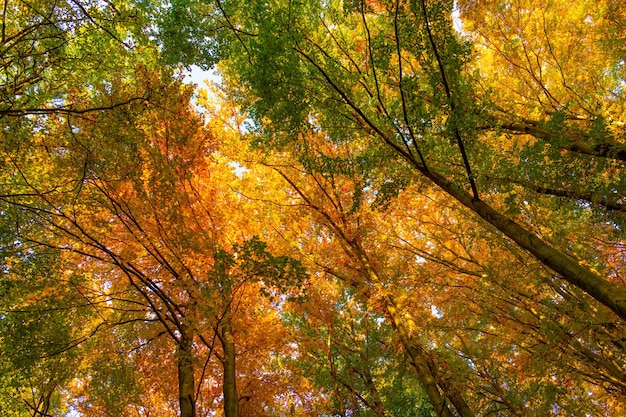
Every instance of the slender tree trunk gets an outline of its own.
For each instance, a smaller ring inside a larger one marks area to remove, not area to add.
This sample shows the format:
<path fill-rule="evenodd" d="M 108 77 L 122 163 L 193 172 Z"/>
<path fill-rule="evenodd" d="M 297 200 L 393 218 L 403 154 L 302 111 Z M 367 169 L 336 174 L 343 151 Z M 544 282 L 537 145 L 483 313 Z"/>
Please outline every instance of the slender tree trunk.
<path fill-rule="evenodd" d="M 394 329 L 398 335 L 402 344 L 407 352 L 418 375 L 437 416 L 440 417 L 454 417 L 446 402 L 446 397 L 450 398 L 458 412 L 463 417 L 474 417 L 474 413 L 469 408 L 460 394 L 456 392 L 453 396 L 448 391 L 445 398 L 440 391 L 440 387 L 437 382 L 436 376 L 431 367 L 423 348 L 412 338 L 407 330 L 394 302 L 388 297 L 385 301 L 385 306 L 391 320 Z M 456 401 L 451 398 L 454 396 Z"/>
<path fill-rule="evenodd" d="M 429 361 L 425 351 L 419 342 L 412 337 L 406 327 L 403 319 L 394 300 L 391 296 L 386 296 L 384 301 L 386 311 L 392 322 L 392 326 L 410 357 L 430 401 L 438 417 L 454 417 L 447 404 L 448 398 L 462 417 L 476 417 L 469 407 L 461 393 L 455 388 L 439 380 L 436 370 Z M 363 272 L 367 275 L 366 279 L 372 283 L 377 284 L 381 282 L 376 271 L 371 266 L 365 253 L 358 244 L 354 243 L 352 246 L 363 268 Z"/>
<path fill-rule="evenodd" d="M 593 144 L 593 139 L 587 135 L 570 130 L 565 132 L 566 136 L 571 139 L 563 143 L 560 138 L 558 141 L 555 134 L 545 129 L 539 127 L 538 123 L 530 121 L 520 122 L 502 122 L 494 117 L 490 117 L 494 125 L 502 129 L 518 133 L 525 133 L 539 139 L 558 147 L 573 152 L 598 157 L 610 158 L 622 161 L 626 161 L 626 148 L 622 145 L 613 141 L 605 139 L 602 143 L 597 144 Z"/>
<path fill-rule="evenodd" d="M 225 417 L 239 417 L 239 400 L 236 383 L 236 358 L 235 343 L 232 330 L 232 312 L 228 311 L 220 323 L 221 331 L 221 335 L 220 340 L 222 345 L 223 351 L 222 363 L 224 372 L 223 385 L 224 407 Z"/>
<path fill-rule="evenodd" d="M 195 402 L 194 373 L 192 344 L 193 334 L 184 324 L 181 328 L 181 338 L 178 343 L 177 354 L 178 380 L 179 397 L 180 417 L 196 417 Z"/>
<path fill-rule="evenodd" d="M 364 379 L 364 383 L 367 388 L 372 399 L 369 403 L 368 406 L 373 410 L 377 417 L 386 417 L 386 412 L 381 399 L 380 394 L 374 382 L 373 378 L 369 369 L 365 369 L 363 375 Z"/>
<path fill-rule="evenodd" d="M 392 325 L 409 355 L 432 405 L 438 417 L 454 417 L 449 408 L 446 399 L 450 399 L 459 413 L 463 417 L 474 417 L 474 413 L 470 409 L 460 392 L 448 384 L 438 384 L 436 372 L 429 362 L 424 350 L 417 341 L 411 337 L 405 326 L 402 318 L 392 298 L 388 296 L 385 300 L 385 310 L 392 321 Z M 354 288 L 364 299 L 369 299 L 371 295 L 370 284 L 379 285 L 381 282 L 375 269 L 371 266 L 366 253 L 355 239 L 348 239 L 341 226 L 333 221 L 326 213 L 318 209 L 304 193 L 285 175 L 281 173 L 284 177 L 313 209 L 323 214 L 329 222 L 328 226 L 336 233 L 342 244 L 345 253 L 361 265 L 359 272 L 360 278 L 356 280 L 335 275 Z M 440 393 L 440 388 L 444 393 Z"/>
<path fill-rule="evenodd" d="M 607 210 L 613 211 L 626 212 L 626 202 L 622 202 L 622 194 L 611 194 L 607 195 L 603 193 L 596 193 L 588 191 L 562 188 L 546 187 L 533 182 L 504 177 L 498 180 L 504 184 L 513 183 L 521 186 L 536 193 L 550 196 L 561 197 L 571 200 L 583 200 L 592 204 L 602 207 Z"/>
<path fill-rule="evenodd" d="M 341 417 L 346 417 L 345 407 L 343 398 L 339 389 L 339 383 L 335 365 L 332 350 L 331 351 L 332 343 L 332 337 L 333 331 L 332 326 L 328 334 L 327 349 L 327 355 L 329 363 L 331 377 L 333 381 L 333 388 L 334 394 L 338 403 Z"/>

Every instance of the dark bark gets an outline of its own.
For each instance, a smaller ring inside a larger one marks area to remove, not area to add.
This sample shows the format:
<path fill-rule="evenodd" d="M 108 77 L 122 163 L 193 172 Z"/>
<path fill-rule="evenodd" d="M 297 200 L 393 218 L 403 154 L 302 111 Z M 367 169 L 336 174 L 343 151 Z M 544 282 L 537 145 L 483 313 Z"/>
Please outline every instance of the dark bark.
<path fill-rule="evenodd" d="M 223 351 L 222 361 L 224 373 L 223 385 L 224 407 L 225 417 L 239 417 L 239 400 L 236 383 L 236 358 L 235 343 L 232 328 L 232 314 L 229 310 L 220 322 L 221 333 L 219 338 L 222 345 Z"/>
<path fill-rule="evenodd" d="M 364 382 L 365 386 L 367 387 L 371 397 L 371 401 L 367 405 L 373 410 L 377 417 L 386 417 L 386 413 L 378 390 L 369 369 L 365 369 L 363 374 Z"/>
<path fill-rule="evenodd" d="M 503 181 L 520 185 L 525 188 L 534 191 L 539 194 L 565 198 L 571 200 L 581 200 L 602 207 L 607 210 L 614 211 L 626 211 L 626 204 L 622 201 L 623 197 L 618 194 L 610 193 L 603 194 L 584 191 L 543 186 L 526 182 L 508 179 L 503 179 Z"/>
<path fill-rule="evenodd" d="M 177 351 L 178 380 L 180 417 L 196 417 L 195 403 L 194 372 L 193 358 L 192 335 L 191 331 L 185 326 L 181 324 L 181 335 L 178 342 Z"/>

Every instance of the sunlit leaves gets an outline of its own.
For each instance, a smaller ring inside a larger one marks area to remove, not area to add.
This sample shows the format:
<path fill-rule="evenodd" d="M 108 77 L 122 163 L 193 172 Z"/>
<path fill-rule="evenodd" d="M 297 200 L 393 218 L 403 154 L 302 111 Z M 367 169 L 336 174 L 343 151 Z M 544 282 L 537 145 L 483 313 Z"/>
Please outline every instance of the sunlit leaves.
<path fill-rule="evenodd" d="M 560 415 L 623 414 L 625 369 L 622 311 L 595 293 L 596 283 L 619 304 L 624 268 L 623 7 L 614 2 L 460 1 L 461 22 L 451 1 L 340 1 L 262 2 L 176 0 L 121 3 L 79 1 L 31 3 L 5 1 L 2 47 L 0 118 L 3 122 L 0 177 L 2 274 L 0 324 L 2 411 L 59 414 L 70 410 L 88 415 L 183 415 L 225 413 L 229 415 L 380 415 Z M 196 96 L 165 63 L 209 66 L 220 60 L 221 80 Z"/>

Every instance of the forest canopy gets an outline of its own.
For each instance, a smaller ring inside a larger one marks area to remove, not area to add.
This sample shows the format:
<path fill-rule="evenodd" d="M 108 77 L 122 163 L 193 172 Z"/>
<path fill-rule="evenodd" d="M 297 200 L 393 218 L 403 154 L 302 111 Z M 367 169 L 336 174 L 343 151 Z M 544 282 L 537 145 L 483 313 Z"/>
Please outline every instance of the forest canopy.
<path fill-rule="evenodd" d="M 619 0 L 169 0 L 3 0 L 0 51 L 0 412 L 4 416 L 182 416 L 304 416 L 617 416 L 626 414 L 626 4 Z M 212 69 L 216 79 L 196 86 L 184 81 L 189 68 Z"/>

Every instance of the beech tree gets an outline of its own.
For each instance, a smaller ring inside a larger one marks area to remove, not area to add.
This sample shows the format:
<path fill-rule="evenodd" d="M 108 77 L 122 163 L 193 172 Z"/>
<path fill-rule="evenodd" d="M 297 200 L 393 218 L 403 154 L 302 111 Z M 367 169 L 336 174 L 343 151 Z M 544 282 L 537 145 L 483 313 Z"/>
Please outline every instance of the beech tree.
<path fill-rule="evenodd" d="M 9 415 L 171 415 L 190 416 L 459 415 L 620 415 L 626 413 L 624 207 L 624 35 L 626 8 L 613 0 L 567 2 L 414 0 L 286 1 L 5 1 L 3 5 L 0 81 L 0 215 L 0 412 Z M 193 65 L 217 70 L 221 79 L 203 91 L 182 83 L 182 69 Z"/>
<path fill-rule="evenodd" d="M 173 358 L 177 383 L 179 411 L 182 416 L 195 416 L 198 408 L 210 406 L 202 395 L 199 363 L 217 358 L 222 366 L 223 407 L 227 416 L 239 416 L 239 398 L 236 385 L 236 317 L 242 297 L 253 298 L 247 286 L 266 293 L 296 285 L 305 275 L 297 261 L 268 252 L 265 245 L 243 221 L 235 223 L 241 230 L 229 226 L 236 216 L 224 218 L 226 207 L 236 207 L 235 195 L 223 193 L 219 182 L 235 176 L 230 166 L 211 163 L 211 148 L 219 145 L 203 128 L 200 118 L 190 107 L 191 88 L 169 78 L 167 74 L 153 73 L 151 81 L 157 92 L 150 103 L 140 102 L 70 121 L 71 129 L 66 128 L 66 120 L 51 121 L 49 131 L 39 134 L 27 149 L 11 150 L 5 156 L 12 163 L 3 199 L 10 213 L 12 236 L 27 244 L 56 251 L 88 275 L 90 291 L 82 296 L 96 314 L 81 339 L 67 343 L 94 345 L 87 352 L 94 354 L 100 342 L 119 343 L 128 350 L 117 351 L 123 358 L 95 361 L 90 376 L 93 390 L 79 407 L 86 413 L 125 411 L 131 404 L 119 404 L 97 385 L 116 375 L 113 381 L 121 379 L 119 372 L 108 375 L 106 364 L 118 364 L 123 370 L 127 357 L 131 362 L 150 352 L 153 343 Z M 96 342 L 86 340 L 98 332 L 111 332 Z M 66 306 L 70 311 L 80 306 Z M 14 308 L 7 313 L 18 314 Z"/>
<path fill-rule="evenodd" d="M 237 21 L 241 27 L 231 45 L 240 49 L 238 54 L 231 54 L 229 68 L 241 76 L 245 88 L 250 88 L 259 99 L 253 98 L 250 111 L 260 121 L 266 118 L 273 123 L 263 125 L 263 140 L 278 147 L 307 129 L 324 129 L 330 141 L 373 150 L 387 151 L 389 164 L 400 165 L 419 174 L 408 179 L 423 178 L 436 184 L 457 200 L 515 242 L 571 284 L 580 288 L 621 317 L 626 317 L 622 304 L 624 289 L 610 276 L 585 266 L 566 249 L 567 243 L 544 239 L 523 219 L 506 213 L 519 207 L 514 193 L 499 191 L 491 177 L 502 178 L 501 166 L 510 169 L 528 148 L 510 141 L 513 152 L 509 160 L 492 162 L 490 155 L 501 155 L 486 139 L 491 135 L 481 135 L 485 118 L 489 119 L 490 97 L 478 99 L 472 92 L 473 79 L 465 73 L 470 61 L 469 47 L 452 28 L 451 2 L 372 3 L 360 2 L 349 4 L 311 2 L 256 9 L 252 15 L 243 14 Z M 526 173 L 531 184 L 546 170 L 569 173 L 571 165 L 586 166 L 576 156 L 562 155 L 550 148 L 528 155 L 528 166 L 535 169 Z M 556 111 L 545 123 L 548 130 L 557 131 L 563 113 Z M 509 207 L 499 207 L 497 196 L 508 197 Z M 614 169 L 601 163 L 596 167 L 606 174 Z M 553 153 L 542 159 L 537 156 L 545 152 Z M 229 12 L 234 20 L 238 12 L 234 9 Z"/>
<path fill-rule="evenodd" d="M 255 124 L 255 143 L 273 151 L 291 151 L 307 169 L 327 175 L 340 174 L 349 169 L 365 171 L 358 194 L 373 188 L 383 202 L 400 203 L 394 196 L 410 184 L 426 185 L 428 180 L 496 229 L 481 229 L 490 241 L 505 236 L 551 270 L 536 289 L 547 283 L 555 288 L 557 304 L 562 297 L 586 305 L 585 295 L 561 295 L 562 288 L 574 289 L 555 280 L 562 278 L 623 318 L 623 291 L 614 250 L 620 247 L 622 164 L 616 151 L 601 153 L 599 149 L 618 149 L 611 144 L 591 151 L 587 140 L 620 143 L 620 111 L 609 118 L 599 110 L 587 119 L 568 111 L 592 83 L 575 91 L 558 60 L 552 65 L 557 76 L 564 77 L 569 97 L 550 107 L 539 97 L 542 113 L 532 113 L 530 106 L 515 113 L 501 111 L 507 107 L 505 98 L 485 87 L 483 96 L 475 93 L 481 85 L 489 86 L 490 72 L 472 72 L 473 68 L 489 63 L 487 51 L 473 62 L 469 42 L 453 30 L 452 2 L 382 2 L 261 4 L 244 8 L 222 3 L 196 6 L 208 11 L 201 15 L 232 30 L 229 55 L 222 67 L 231 84 L 232 96 L 239 97 Z M 545 16 L 560 15 L 557 7 L 533 15 L 531 7 L 506 7 L 498 12 L 520 17 L 511 24 L 544 17 L 543 35 L 519 28 L 510 30 L 550 43 L 553 30 Z M 620 101 L 619 53 L 612 42 L 604 45 L 611 50 L 606 67 L 597 73 L 616 103 Z M 329 146 L 312 149 L 306 134 L 318 131 Z M 531 84 L 547 95 L 554 83 L 533 80 Z M 619 9 L 604 10 L 619 27 Z M 526 78 L 550 64 L 540 64 L 538 68 L 523 69 Z M 464 11 L 488 17 L 470 3 Z M 519 257 L 519 249 L 507 243 L 507 250 Z M 510 400 L 502 400 L 513 412 L 519 412 Z M 552 197 L 560 197 L 571 201 L 565 205 Z M 589 178 L 602 186 L 589 188 Z M 557 140 L 565 134 L 569 144 Z M 607 90 L 595 90 L 599 98 Z M 575 20 L 578 12 L 565 17 Z M 538 52 L 550 51 L 547 44 Z M 347 150 L 338 156 L 335 149 Z M 459 269 L 458 260 L 450 264 Z"/>

